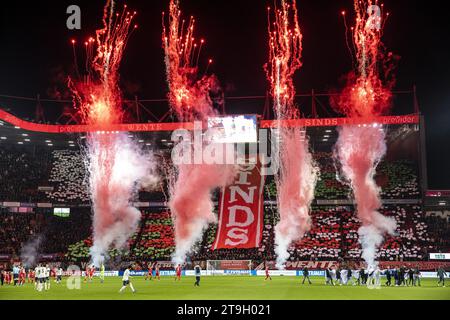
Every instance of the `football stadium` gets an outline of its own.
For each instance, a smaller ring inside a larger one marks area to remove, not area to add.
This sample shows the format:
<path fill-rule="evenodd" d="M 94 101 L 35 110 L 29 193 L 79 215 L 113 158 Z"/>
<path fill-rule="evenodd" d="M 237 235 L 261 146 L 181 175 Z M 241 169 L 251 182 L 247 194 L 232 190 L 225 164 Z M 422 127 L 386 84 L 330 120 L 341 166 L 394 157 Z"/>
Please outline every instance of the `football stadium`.
<path fill-rule="evenodd" d="M 13 47 L 0 56 L 6 73 L 0 78 L 0 300 L 450 300 L 450 179 L 447 169 L 435 166 L 436 158 L 448 156 L 448 141 L 442 140 L 444 151 L 436 152 L 426 134 L 439 130 L 422 106 L 420 87 L 397 85 L 400 72 L 409 73 L 399 61 L 412 53 L 388 48 L 397 36 L 387 33 L 400 5 L 369 0 L 349 0 L 331 6 L 337 17 L 328 27 L 338 29 L 339 47 L 348 61 L 334 81 L 314 91 L 301 74 L 314 57 L 307 51 L 309 24 L 301 12 L 315 10 L 308 1 L 292 0 L 251 1 L 240 9 L 255 7 L 263 48 L 239 47 L 239 52 L 263 51 L 263 58 L 255 84 L 263 94 L 233 94 L 230 74 L 216 66 L 208 51 L 222 43 L 201 37 L 218 30 L 239 37 L 235 29 L 209 28 L 201 20 L 215 11 L 203 2 L 170 0 L 144 5 L 136 1 L 102 0 L 57 6 L 48 12 L 61 11 L 64 31 L 51 40 L 63 43 L 67 51 L 55 50 L 44 58 L 21 52 L 21 59 L 45 61 L 60 57 L 62 67 L 50 83 L 42 83 L 47 93 L 32 96 L 26 89 L 14 91 L 14 71 L 6 66 L 17 48 L 7 34 L 15 24 L 5 28 L 5 41 Z M 155 63 L 163 78 L 154 92 L 159 92 L 159 99 L 147 99 L 146 91 L 137 94 L 124 79 L 150 75 L 136 71 L 126 61 L 136 59 L 140 41 L 147 37 L 159 51 Z M 150 12 L 160 20 L 150 32 L 144 16 Z M 236 3 L 224 1 L 219 10 L 230 16 Z M 9 21 L 13 21 L 18 8 L 11 5 Z M 92 16 L 80 21 L 81 12 Z M 42 61 L 40 72 L 50 64 Z M 390 5 L 395 14 L 390 18 Z"/>

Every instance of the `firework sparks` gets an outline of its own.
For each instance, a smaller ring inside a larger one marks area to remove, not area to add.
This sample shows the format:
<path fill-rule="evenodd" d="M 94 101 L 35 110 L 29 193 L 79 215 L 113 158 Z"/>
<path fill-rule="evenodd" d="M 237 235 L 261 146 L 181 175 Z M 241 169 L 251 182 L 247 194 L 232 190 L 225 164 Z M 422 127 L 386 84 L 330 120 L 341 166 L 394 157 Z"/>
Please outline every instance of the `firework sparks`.
<path fill-rule="evenodd" d="M 298 14 L 295 0 L 290 2 L 282 0 L 280 8 L 274 7 L 273 24 L 271 20 L 271 11 L 268 7 L 269 35 L 269 62 L 265 67 L 268 78 L 271 85 L 271 93 L 274 100 L 274 110 L 278 121 L 278 131 L 280 142 L 280 174 L 276 176 L 278 204 L 280 216 L 280 221 L 275 228 L 275 237 L 277 260 L 277 267 L 281 269 L 289 256 L 288 247 L 294 241 L 301 239 L 311 226 L 309 213 L 314 194 L 314 190 L 317 178 L 317 171 L 313 163 L 307 139 L 302 128 L 286 128 L 281 126 L 281 120 L 294 119 L 299 117 L 299 113 L 294 103 L 295 89 L 293 82 L 294 73 L 301 67 L 302 36 L 298 21 Z"/>
<path fill-rule="evenodd" d="M 215 110 L 212 108 L 213 102 L 210 96 L 210 92 L 218 92 L 220 88 L 217 78 L 213 75 L 208 76 L 205 70 L 205 74 L 201 77 L 198 76 L 199 67 L 198 63 L 205 40 L 194 38 L 195 20 L 192 16 L 187 23 L 182 18 L 178 0 L 174 0 L 170 2 L 168 21 L 168 28 L 166 24 L 165 14 L 163 12 L 163 46 L 165 53 L 165 57 L 167 80 L 170 88 L 169 97 L 170 104 L 176 113 L 179 119 L 183 121 L 192 121 L 196 119 L 202 119 L 215 114 Z M 207 69 L 212 62 L 212 58 L 208 62 Z"/>
<path fill-rule="evenodd" d="M 70 82 L 70 86 L 74 94 L 74 102 L 79 111 L 84 123 L 98 127 L 101 132 L 88 134 L 85 155 L 86 166 L 89 172 L 89 181 L 93 213 L 94 244 L 90 251 L 94 265 L 98 266 L 107 254 L 107 250 L 112 246 L 116 248 L 122 248 L 131 235 L 136 231 L 140 217 L 140 211 L 132 206 L 131 201 L 136 193 L 139 182 L 151 176 L 153 180 L 154 161 L 151 155 L 143 153 L 129 137 L 127 133 L 108 133 L 108 127 L 112 124 L 116 124 L 122 121 L 123 112 L 121 104 L 121 93 L 118 85 L 119 75 L 118 71 L 129 36 L 131 32 L 133 19 L 136 13 L 130 13 L 125 5 L 123 11 L 119 14 L 114 11 L 114 1 L 108 0 L 104 8 L 103 23 L 104 27 L 96 32 L 96 39 L 91 38 L 85 43 L 87 59 L 86 68 L 89 75 L 87 81 L 75 83 Z M 94 56 L 94 45 L 98 46 Z"/>
<path fill-rule="evenodd" d="M 366 117 L 379 116 L 388 111 L 391 105 L 392 97 L 391 90 L 395 82 L 392 76 L 393 62 L 396 58 L 392 53 L 385 54 L 384 46 L 381 41 L 385 21 L 382 16 L 387 18 L 388 13 L 384 14 L 382 7 L 377 5 L 377 1 L 369 1 L 355 1 L 354 6 L 356 14 L 356 22 L 355 26 L 351 28 L 353 44 L 353 51 L 348 44 L 349 49 L 354 60 L 355 70 L 348 75 L 348 84 L 340 96 L 339 100 L 334 105 L 341 112 L 351 117 Z M 346 29 L 346 36 L 348 32 L 346 17 L 346 13 L 342 13 Z"/>
<path fill-rule="evenodd" d="M 356 69 L 348 75 L 348 84 L 334 104 L 338 110 L 351 117 L 370 117 L 382 115 L 390 108 L 392 99 L 391 91 L 394 81 L 392 74 L 392 61 L 394 57 L 392 53 L 384 54 L 384 48 L 381 40 L 384 22 L 383 16 L 387 17 L 376 1 L 367 1 L 355 0 L 354 5 L 356 16 L 356 25 L 352 28 L 353 44 Z M 381 126 L 375 125 L 373 126 L 347 126 L 340 129 L 339 136 L 335 151 L 335 156 L 340 162 L 343 175 L 351 185 L 356 202 L 358 218 L 362 221 L 362 226 L 359 230 L 360 241 L 363 249 L 362 257 L 370 267 L 375 266 L 376 249 L 382 244 L 385 233 L 393 235 L 397 226 L 394 220 L 384 216 L 377 211 L 381 208 L 380 191 L 374 180 L 377 165 L 384 156 L 386 152 L 385 133 Z M 381 76 L 380 70 L 384 71 Z"/>
<path fill-rule="evenodd" d="M 178 0 L 171 0 L 169 9 L 168 26 L 166 27 L 165 15 L 163 13 L 163 43 L 169 92 L 168 96 L 171 107 L 181 121 L 188 121 L 203 120 L 218 113 L 213 107 L 211 95 L 220 91 L 218 80 L 215 76 L 205 74 L 200 77 L 198 64 L 204 40 L 200 40 L 200 45 L 194 36 L 195 20 L 192 16 L 187 23 L 182 19 Z M 213 211 L 214 207 L 211 198 L 211 194 L 214 189 L 225 186 L 231 182 L 235 174 L 234 166 L 222 165 L 192 164 L 180 164 L 172 174 L 169 206 L 175 221 L 175 234 L 176 250 L 173 256 L 174 262 L 178 264 L 184 262 L 186 255 L 191 249 L 195 242 L 201 238 L 203 231 L 209 223 L 217 221 Z M 207 69 L 213 60 L 209 59 Z M 208 146 L 205 141 L 203 147 Z"/>

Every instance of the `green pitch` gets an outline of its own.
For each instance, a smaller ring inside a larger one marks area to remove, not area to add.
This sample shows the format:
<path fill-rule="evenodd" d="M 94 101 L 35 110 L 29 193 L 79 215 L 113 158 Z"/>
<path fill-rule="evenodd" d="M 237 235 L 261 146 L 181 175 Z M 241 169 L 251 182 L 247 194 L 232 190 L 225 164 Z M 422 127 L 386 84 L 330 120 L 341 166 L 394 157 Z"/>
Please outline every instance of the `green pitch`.
<path fill-rule="evenodd" d="M 44 292 L 37 292 L 30 283 L 22 287 L 6 286 L 0 287 L 0 300 L 36 300 L 40 299 L 57 300 L 195 300 L 212 300 L 216 299 L 233 300 L 245 299 L 252 300 L 314 300 L 318 299 L 335 300 L 391 300 L 395 299 L 418 300 L 428 299 L 433 300 L 450 300 L 450 280 L 445 288 L 437 287 L 437 279 L 422 279 L 422 287 L 384 287 L 370 290 L 366 287 L 345 286 L 325 287 L 323 277 L 317 278 L 312 278 L 313 285 L 301 285 L 299 277 L 273 277 L 271 281 L 264 281 L 264 277 L 236 276 L 216 276 L 212 277 L 202 277 L 200 287 L 194 287 L 194 277 L 183 277 L 181 282 L 175 282 L 173 277 L 162 277 L 160 281 L 145 281 L 143 277 L 133 277 L 132 282 L 137 291 L 134 295 L 128 287 L 121 295 L 118 292 L 122 284 L 120 277 L 106 278 L 102 285 L 98 279 L 94 279 L 92 283 L 85 283 L 81 281 L 81 290 L 68 290 L 65 278 L 61 284 L 56 284 L 52 279 L 51 290 Z"/>

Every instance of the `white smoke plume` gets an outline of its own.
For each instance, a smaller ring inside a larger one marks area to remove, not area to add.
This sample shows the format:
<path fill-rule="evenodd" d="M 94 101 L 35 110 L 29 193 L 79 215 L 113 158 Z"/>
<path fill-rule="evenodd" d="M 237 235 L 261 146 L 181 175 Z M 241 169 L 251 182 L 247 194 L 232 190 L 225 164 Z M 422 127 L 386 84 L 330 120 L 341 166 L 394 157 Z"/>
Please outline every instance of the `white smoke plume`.
<path fill-rule="evenodd" d="M 377 250 L 383 242 L 385 234 L 395 235 L 396 223 L 394 219 L 389 217 L 384 216 L 378 211 L 382 206 L 380 195 L 380 189 L 377 185 L 375 179 L 376 168 L 386 152 L 385 131 L 378 127 L 345 126 L 339 129 L 339 138 L 336 145 L 335 156 L 340 163 L 342 172 L 344 177 L 351 187 L 355 198 L 357 214 L 362 223 L 362 227 L 358 230 L 359 236 L 359 241 L 362 247 L 362 257 L 370 268 L 376 266 L 375 258 Z"/>
<path fill-rule="evenodd" d="M 142 185 L 148 186 L 157 182 L 156 161 L 152 153 L 143 152 L 135 142 L 124 133 L 119 134 L 95 135 L 90 136 L 88 140 L 89 145 L 87 156 L 93 213 L 94 241 L 90 251 L 92 262 L 95 266 L 99 266 L 107 256 L 108 249 L 113 248 L 121 249 L 125 247 L 128 239 L 137 231 L 141 215 L 140 211 L 132 205 L 136 198 L 137 192 Z"/>
<path fill-rule="evenodd" d="M 38 259 L 39 252 L 39 248 L 43 240 L 43 235 L 39 235 L 31 239 L 21 248 L 20 255 L 21 261 L 26 268 L 30 268 L 34 266 L 36 263 Z"/>

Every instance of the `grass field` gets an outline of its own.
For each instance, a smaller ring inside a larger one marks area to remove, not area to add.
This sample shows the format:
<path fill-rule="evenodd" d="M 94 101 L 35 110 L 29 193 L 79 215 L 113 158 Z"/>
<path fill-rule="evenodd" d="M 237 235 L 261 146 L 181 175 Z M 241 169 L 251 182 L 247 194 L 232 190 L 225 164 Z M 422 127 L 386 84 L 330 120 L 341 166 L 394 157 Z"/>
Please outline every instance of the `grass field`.
<path fill-rule="evenodd" d="M 445 288 L 437 287 L 437 281 L 433 279 L 422 279 L 422 287 L 384 287 L 370 290 L 366 287 L 346 286 L 325 286 L 323 277 L 312 278 L 313 285 L 301 285 L 299 277 L 273 277 L 271 281 L 266 281 L 261 277 L 239 276 L 219 276 L 215 277 L 202 277 L 200 287 L 194 287 L 194 277 L 183 277 L 180 282 L 175 283 L 172 277 L 162 277 L 160 281 L 145 281 L 143 277 L 135 277 L 131 279 L 138 293 L 133 294 L 128 287 L 122 295 L 118 293 L 121 286 L 121 281 L 120 277 L 106 278 L 102 285 L 97 278 L 91 283 L 81 282 L 81 290 L 68 290 L 65 278 L 61 284 L 56 284 L 52 279 L 51 290 L 44 292 L 36 292 L 33 285 L 27 284 L 22 287 L 6 286 L 0 287 L 0 300 L 213 300 L 217 299 L 230 300 L 314 300 L 318 299 L 331 300 L 392 300 L 396 299 L 409 300 L 450 300 L 450 282 Z"/>

